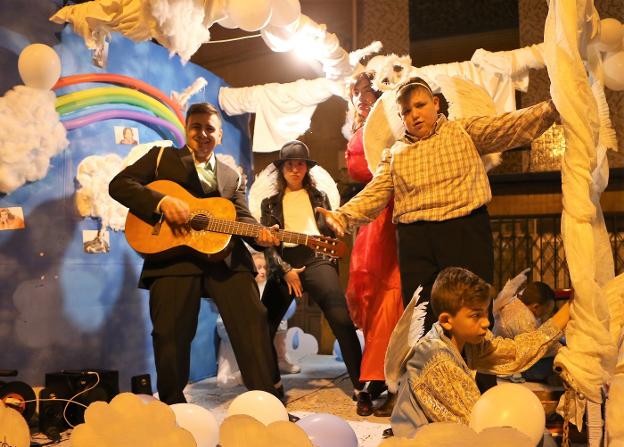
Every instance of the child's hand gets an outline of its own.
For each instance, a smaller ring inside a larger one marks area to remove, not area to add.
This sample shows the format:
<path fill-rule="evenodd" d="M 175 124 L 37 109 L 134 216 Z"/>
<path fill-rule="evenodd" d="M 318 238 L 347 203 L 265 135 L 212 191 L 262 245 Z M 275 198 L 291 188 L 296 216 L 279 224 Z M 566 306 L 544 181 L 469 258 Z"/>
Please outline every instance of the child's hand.
<path fill-rule="evenodd" d="M 569 302 L 564 303 L 560 309 L 555 313 L 551 319 L 552 321 L 560 330 L 564 330 L 568 322 L 570 317 L 569 308 L 570 307 Z"/>

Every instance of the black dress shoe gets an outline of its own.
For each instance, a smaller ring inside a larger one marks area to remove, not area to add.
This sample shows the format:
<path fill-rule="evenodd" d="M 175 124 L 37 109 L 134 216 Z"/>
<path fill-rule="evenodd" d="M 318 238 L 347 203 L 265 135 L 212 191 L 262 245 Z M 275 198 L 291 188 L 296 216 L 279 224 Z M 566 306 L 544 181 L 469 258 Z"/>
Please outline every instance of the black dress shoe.
<path fill-rule="evenodd" d="M 289 421 L 294 423 L 301 419 L 300 418 L 292 414 L 288 413 L 288 415 Z"/>
<path fill-rule="evenodd" d="M 369 391 L 360 391 L 357 395 L 356 413 L 361 416 L 370 416 L 373 412 L 373 405 L 371 397 Z"/>
<path fill-rule="evenodd" d="M 376 417 L 390 417 L 392 413 L 394 406 L 396 402 L 397 394 L 388 392 L 385 402 L 373 412 Z"/>

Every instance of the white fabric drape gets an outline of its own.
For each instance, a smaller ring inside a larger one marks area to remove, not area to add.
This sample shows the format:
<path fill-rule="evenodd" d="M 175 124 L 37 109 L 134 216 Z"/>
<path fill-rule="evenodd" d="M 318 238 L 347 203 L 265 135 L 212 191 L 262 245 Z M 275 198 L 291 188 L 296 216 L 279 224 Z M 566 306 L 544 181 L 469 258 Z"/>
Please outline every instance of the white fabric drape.
<path fill-rule="evenodd" d="M 592 15 L 596 13 L 591 0 L 550 0 L 545 30 L 545 60 L 551 82 L 551 95 L 561 115 L 567 146 L 562 165 L 563 212 L 561 229 L 570 275 L 576 296 L 571 304 L 571 319 L 566 331 L 567 346 L 561 349 L 555 360 L 555 365 L 563 370 L 563 376 L 574 389 L 576 395 L 571 403 L 570 420 L 581 429 L 587 402 L 602 404 L 604 386 L 608 383 L 615 369 L 617 358 L 617 342 L 622 325 L 612 318 L 622 313 L 622 276 L 614 278 L 613 258 L 599 200 L 608 180 L 608 169 L 605 146 L 601 145 L 599 112 L 596 100 L 588 79 L 583 59 L 596 60 L 595 48 L 586 46 L 592 32 Z M 600 445 L 595 433 L 589 445 Z M 599 82 L 590 64 L 590 73 L 594 82 Z M 623 396 L 609 395 L 620 403 Z"/>
<path fill-rule="evenodd" d="M 323 102 L 333 95 L 337 88 L 336 83 L 324 78 L 320 78 L 312 80 L 301 79 L 294 82 L 282 84 L 274 83 L 241 88 L 221 88 L 219 94 L 219 103 L 224 112 L 231 116 L 248 112 L 256 114 L 254 130 L 253 147 L 253 152 L 269 152 L 279 150 L 283 144 L 298 137 L 308 129 L 317 104 Z"/>

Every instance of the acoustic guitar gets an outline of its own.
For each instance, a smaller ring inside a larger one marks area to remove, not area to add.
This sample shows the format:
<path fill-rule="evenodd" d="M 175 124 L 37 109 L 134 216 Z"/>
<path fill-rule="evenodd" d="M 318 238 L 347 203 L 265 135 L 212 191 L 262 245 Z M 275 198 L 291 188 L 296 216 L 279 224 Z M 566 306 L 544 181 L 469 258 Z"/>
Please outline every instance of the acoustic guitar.
<path fill-rule="evenodd" d="M 164 180 L 159 180 L 146 185 L 150 189 L 185 201 L 191 209 L 191 216 L 188 223 L 181 226 L 171 227 L 163 217 L 155 224 L 148 223 L 129 211 L 126 221 L 125 234 L 129 245 L 142 256 L 160 259 L 178 255 L 182 252 L 192 251 L 206 256 L 211 260 L 219 260 L 226 256 L 232 235 L 255 237 L 259 235 L 263 225 L 236 221 L 236 208 L 230 200 L 221 197 L 205 198 L 197 198 L 175 182 Z M 330 237 L 304 234 L 279 229 L 271 231 L 280 241 L 308 246 L 318 254 L 332 259 L 342 257 L 346 251 L 346 245 L 341 241 Z"/>

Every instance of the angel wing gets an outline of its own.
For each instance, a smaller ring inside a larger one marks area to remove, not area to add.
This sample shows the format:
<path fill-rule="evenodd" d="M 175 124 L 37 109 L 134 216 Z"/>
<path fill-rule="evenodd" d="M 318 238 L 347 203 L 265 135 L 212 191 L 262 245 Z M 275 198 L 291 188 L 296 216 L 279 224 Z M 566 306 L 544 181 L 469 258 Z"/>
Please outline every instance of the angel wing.
<path fill-rule="evenodd" d="M 527 268 L 512 279 L 508 280 L 493 302 L 493 313 L 496 319 L 501 312 L 499 311 L 517 297 L 517 293 L 519 289 L 527 280 L 527 273 L 532 269 Z"/>
<path fill-rule="evenodd" d="M 419 302 L 420 294 L 424 288 L 420 285 L 414 293 L 412 300 L 414 303 L 414 310 L 411 319 L 408 337 L 408 345 L 413 348 L 419 340 L 424 334 L 424 322 L 427 311 L 427 307 L 428 301 Z"/>
<path fill-rule="evenodd" d="M 277 184 L 277 170 L 273 163 L 271 163 L 257 175 L 249 191 L 248 199 L 250 211 L 259 222 L 261 218 L 261 204 L 264 199 L 272 196 L 278 193 Z M 328 172 L 322 166 L 317 165 L 310 169 L 310 174 L 318 189 L 327 195 L 332 209 L 336 209 L 340 203 L 340 195 L 336 183 Z"/>

